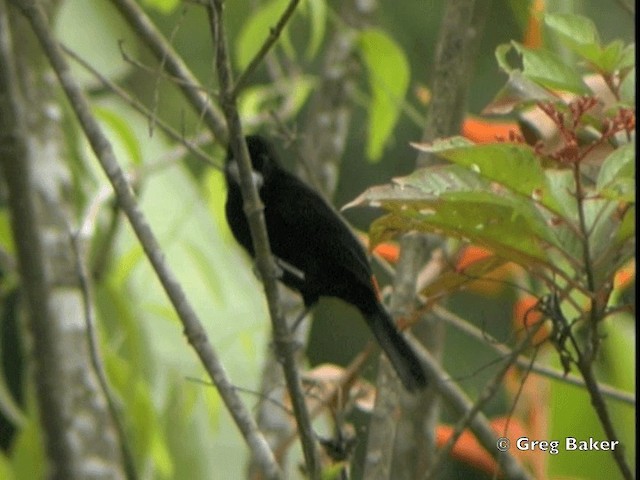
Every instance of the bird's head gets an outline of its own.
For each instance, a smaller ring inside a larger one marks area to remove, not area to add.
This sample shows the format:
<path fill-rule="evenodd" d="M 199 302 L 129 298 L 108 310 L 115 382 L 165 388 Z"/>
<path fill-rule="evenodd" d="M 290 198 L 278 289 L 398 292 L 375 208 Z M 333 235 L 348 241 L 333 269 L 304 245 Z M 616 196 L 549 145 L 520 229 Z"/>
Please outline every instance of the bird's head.
<path fill-rule="evenodd" d="M 266 177 L 268 177 L 277 166 L 276 154 L 275 149 L 272 144 L 263 137 L 259 135 L 250 135 L 245 138 L 252 164 L 253 175 L 253 180 L 258 190 L 263 185 Z M 240 181 L 239 169 L 237 162 L 230 147 L 229 146 L 227 153 L 225 168 L 225 172 L 230 179 L 239 185 Z"/>

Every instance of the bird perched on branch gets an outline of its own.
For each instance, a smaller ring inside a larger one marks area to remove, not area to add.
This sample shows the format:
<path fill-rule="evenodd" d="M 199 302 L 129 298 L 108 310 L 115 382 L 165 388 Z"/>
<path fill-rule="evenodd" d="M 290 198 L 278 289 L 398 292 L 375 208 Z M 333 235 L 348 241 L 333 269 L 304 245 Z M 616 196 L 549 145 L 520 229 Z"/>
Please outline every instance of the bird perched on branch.
<path fill-rule="evenodd" d="M 264 214 L 271 250 L 282 270 L 281 282 L 300 293 L 306 308 L 312 307 L 321 296 L 336 297 L 356 307 L 360 312 L 406 388 L 411 391 L 425 387 L 427 382 L 425 374 L 415 353 L 398 330 L 379 298 L 379 294 L 365 250 L 339 215 L 321 196 L 280 165 L 273 145 L 261 136 L 253 135 L 245 138 L 252 164 L 253 178 L 264 206 Z M 225 210 L 228 223 L 235 238 L 250 255 L 255 256 L 248 223 L 243 208 L 243 200 L 239 183 L 239 170 L 232 151 L 228 149 L 225 170 L 228 193 Z"/>

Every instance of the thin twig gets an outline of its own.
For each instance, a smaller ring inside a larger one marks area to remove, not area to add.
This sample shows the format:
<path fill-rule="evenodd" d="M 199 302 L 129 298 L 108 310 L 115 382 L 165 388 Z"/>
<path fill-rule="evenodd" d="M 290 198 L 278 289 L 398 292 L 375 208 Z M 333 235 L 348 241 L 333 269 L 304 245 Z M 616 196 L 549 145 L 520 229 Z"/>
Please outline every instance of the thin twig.
<path fill-rule="evenodd" d="M 486 451 L 501 465 L 505 477 L 509 479 L 530 479 L 530 475 L 515 457 L 508 452 L 500 452 L 496 446 L 498 437 L 484 414 L 480 412 L 472 416 L 468 413 L 474 408 L 474 404 L 464 391 L 458 386 L 442 368 L 439 362 L 410 334 L 405 336 L 418 356 L 430 382 L 430 387 L 434 388 L 443 399 L 443 404 L 450 408 L 461 416 L 470 416 L 468 427 L 472 432 Z"/>
<path fill-rule="evenodd" d="M 165 64 L 167 71 L 172 75 L 180 80 L 179 87 L 194 109 L 201 114 L 206 124 L 218 140 L 224 144 L 227 139 L 227 131 L 223 116 L 211 102 L 208 96 L 203 93 L 203 89 L 195 76 L 167 40 L 159 31 L 140 6 L 133 0 L 111 0 L 112 4 L 117 8 L 136 34 L 147 46 L 152 52 L 158 61 Z"/>
<path fill-rule="evenodd" d="M 99 80 L 102 85 L 111 91 L 140 113 L 149 119 L 154 118 L 154 113 L 148 108 L 122 88 L 99 72 L 90 64 L 71 49 L 63 44 L 61 44 L 61 48 L 76 62 L 88 71 Z M 211 159 L 199 146 L 199 142 L 192 141 L 186 138 L 162 119 L 156 118 L 154 122 L 165 134 L 175 141 L 181 144 L 200 161 L 215 169 L 220 170 L 220 166 L 211 160 Z M 207 141 L 211 141 L 210 135 Z"/>
<path fill-rule="evenodd" d="M 206 332 L 177 279 L 168 266 L 159 244 L 138 204 L 131 187 L 117 161 L 112 147 L 92 113 L 88 100 L 73 77 L 63 51 L 49 28 L 47 17 L 38 4 L 29 2 L 18 5 L 29 21 L 44 51 L 95 154 L 114 189 L 120 206 L 126 215 L 151 264 L 174 307 L 183 325 L 185 334 L 217 388 L 220 395 L 254 455 L 259 459 L 268 478 L 275 479 L 280 478 L 280 471 L 264 437 L 258 429 L 251 415 L 237 395 L 216 353 L 207 338 Z"/>
<path fill-rule="evenodd" d="M 91 362 L 107 404 L 118 438 L 118 442 L 123 460 L 125 472 L 128 480 L 134 480 L 138 478 L 131 448 L 127 438 L 121 413 L 117 406 L 112 390 L 109 384 L 99 349 L 92 304 L 90 282 L 85 262 L 81 253 L 82 249 L 81 245 L 83 241 L 82 229 L 73 232 L 69 229 L 71 244 L 75 257 L 77 274 L 83 302 L 89 355 Z"/>
<path fill-rule="evenodd" d="M 494 350 L 501 355 L 510 355 L 512 351 L 510 348 L 468 322 L 444 307 L 440 305 L 434 305 L 433 310 L 439 317 L 460 331 L 483 342 L 483 344 Z M 564 383 L 581 387 L 585 387 L 585 383 L 584 379 L 572 374 L 566 374 L 556 369 L 534 362 L 531 366 L 532 371 L 544 376 Z M 635 405 L 636 401 L 636 396 L 632 393 L 623 391 L 607 384 L 599 383 L 599 387 L 602 393 L 609 398 L 631 405 Z M 517 364 L 524 368 L 530 365 L 531 360 L 525 356 L 519 356 L 516 360 Z"/>
<path fill-rule="evenodd" d="M 467 411 L 458 421 L 451 436 L 438 452 L 433 463 L 425 475 L 425 480 L 430 480 L 436 477 L 446 458 L 457 441 L 473 419 L 495 395 L 501 386 L 504 378 L 510 368 L 514 365 L 516 360 L 523 351 L 531 345 L 531 340 L 540 328 L 544 325 L 544 321 L 541 320 L 529 330 L 525 338 L 511 353 L 504 361 L 503 365 L 480 394 L 472 408 Z M 494 443 L 493 449 L 497 450 Z"/>
<path fill-rule="evenodd" d="M 263 60 L 269 51 L 279 38 L 282 31 L 288 22 L 295 10 L 300 0 L 290 0 L 289 3 L 275 26 L 270 29 L 268 37 L 263 43 L 260 49 L 255 55 L 248 65 L 236 81 L 231 92 L 231 97 L 236 98 L 248 79 Z"/>

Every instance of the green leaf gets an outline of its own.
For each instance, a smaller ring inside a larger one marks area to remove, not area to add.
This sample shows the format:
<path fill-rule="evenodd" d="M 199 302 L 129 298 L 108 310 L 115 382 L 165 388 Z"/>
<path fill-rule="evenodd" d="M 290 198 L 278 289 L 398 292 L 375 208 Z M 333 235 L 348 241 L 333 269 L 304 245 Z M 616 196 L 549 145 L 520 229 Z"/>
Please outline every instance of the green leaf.
<path fill-rule="evenodd" d="M 550 14 L 546 14 L 544 18 L 545 25 L 557 34 L 562 42 L 569 47 L 599 45 L 600 41 L 596 27 L 593 21 L 586 17 L 573 14 L 554 13 Z"/>
<path fill-rule="evenodd" d="M 313 76 L 297 75 L 280 80 L 277 84 L 259 85 L 248 87 L 242 90 L 239 100 L 239 110 L 244 118 L 250 119 L 255 118 L 259 118 L 263 115 L 265 111 L 272 110 L 285 111 L 286 115 L 279 116 L 281 120 L 285 120 L 294 117 L 304 105 L 313 89 L 316 84 L 316 80 Z"/>
<path fill-rule="evenodd" d="M 392 131 L 399 117 L 404 99 L 409 85 L 410 69 L 406 56 L 398 44 L 381 29 L 369 29 L 363 31 L 360 36 L 359 43 L 363 61 L 367 69 L 372 98 L 368 113 L 368 127 L 369 133 L 367 145 L 367 157 L 374 161 L 379 160 L 382 154 L 384 145 Z"/>
<path fill-rule="evenodd" d="M 554 90 L 567 91 L 580 94 L 588 94 L 589 90 L 584 83 L 580 74 L 557 55 L 550 51 L 542 49 L 530 49 L 517 42 L 513 41 L 511 43 L 514 49 L 522 56 L 523 68 L 523 75 L 545 87 Z"/>
<path fill-rule="evenodd" d="M 564 212 L 553 195 L 548 185 L 546 176 L 538 158 L 532 148 L 527 145 L 508 143 L 499 143 L 476 145 L 470 145 L 454 148 L 441 148 L 437 141 L 433 146 L 424 150 L 434 152 L 447 160 L 471 169 L 479 175 L 487 179 L 498 183 L 525 197 L 535 199 L 541 204 L 559 214 Z"/>
<path fill-rule="evenodd" d="M 161 14 L 167 15 L 174 11 L 179 4 L 180 4 L 180 0 L 144 0 L 144 4 L 159 11 Z"/>
<path fill-rule="evenodd" d="M 635 67 L 636 63 L 635 58 L 635 44 L 630 44 L 625 47 L 621 55 L 620 62 L 617 68 L 622 69 L 627 69 L 633 67 Z"/>
<path fill-rule="evenodd" d="M 327 16 L 327 3 L 323 0 L 310 0 L 303 4 L 308 6 L 310 19 L 310 38 L 307 44 L 306 55 L 309 60 L 315 57 L 319 50 L 325 36 Z"/>
<path fill-rule="evenodd" d="M 263 4 L 253 13 L 249 17 L 238 36 L 236 43 L 236 59 L 238 66 L 241 70 L 247 67 L 250 62 L 257 53 L 265 40 L 269 37 L 271 30 L 277 23 L 288 3 L 288 0 L 273 0 Z M 282 47 L 287 51 L 290 56 L 293 56 L 293 50 L 288 39 L 287 34 L 288 28 L 285 27 L 279 40 Z"/>
<path fill-rule="evenodd" d="M 620 87 L 620 95 L 622 102 L 631 107 L 635 108 L 636 94 L 636 70 L 637 69 L 633 68 L 625 75 Z"/>
<path fill-rule="evenodd" d="M 513 209 L 499 204 L 482 201 L 473 201 L 462 196 L 458 198 L 449 198 L 430 209 L 422 209 L 418 211 L 412 209 L 398 210 L 375 221 L 370 228 L 370 238 L 374 244 L 410 231 L 437 233 L 464 239 L 493 250 L 498 256 L 526 265 L 539 264 L 548 264 L 549 259 L 527 221 L 520 215 L 514 215 Z"/>
<path fill-rule="evenodd" d="M 16 478 L 13 474 L 13 470 L 10 465 L 9 461 L 5 455 L 4 452 L 0 452 L 0 478 L 7 480 L 13 480 Z"/>
<path fill-rule="evenodd" d="M 108 126 L 111 132 L 116 135 L 118 139 L 124 148 L 126 156 L 131 161 L 133 165 L 142 165 L 142 154 L 139 141 L 134 132 L 128 120 L 113 109 L 106 107 L 95 107 L 94 111 L 96 115 L 104 124 Z"/>
<path fill-rule="evenodd" d="M 11 255 L 15 255 L 15 245 L 13 239 L 13 234 L 10 221 L 8 209 L 2 208 L 4 209 L 0 209 L 0 246 L 7 254 Z"/>
<path fill-rule="evenodd" d="M 603 73 L 612 73 L 618 70 L 629 67 L 635 64 L 635 55 L 631 58 L 622 41 L 616 40 L 605 46 L 602 45 L 594 23 L 586 17 L 572 14 L 550 14 L 545 17 L 545 23 L 558 37 L 561 42 L 585 60 L 590 63 Z"/>
<path fill-rule="evenodd" d="M 600 196 L 614 200 L 619 200 L 631 202 L 635 201 L 635 141 L 634 141 L 615 150 L 607 157 L 603 163 L 599 173 L 596 186 L 596 190 Z"/>

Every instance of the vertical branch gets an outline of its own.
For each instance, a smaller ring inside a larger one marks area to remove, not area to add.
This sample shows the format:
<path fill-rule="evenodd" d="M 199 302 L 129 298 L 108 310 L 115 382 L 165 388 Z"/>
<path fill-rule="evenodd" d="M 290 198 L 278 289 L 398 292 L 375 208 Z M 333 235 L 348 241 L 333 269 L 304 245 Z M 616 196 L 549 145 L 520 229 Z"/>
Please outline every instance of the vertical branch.
<path fill-rule="evenodd" d="M 0 168 L 6 184 L 13 237 L 18 259 L 20 286 L 26 300 L 27 324 L 31 342 L 29 356 L 33 366 L 35 390 L 50 478 L 72 480 L 89 477 L 119 479 L 125 478 L 115 428 L 94 370 L 86 367 L 90 364 L 81 290 L 74 269 L 75 262 L 66 225 L 68 204 L 61 193 L 67 181 L 66 170 L 60 167 L 64 157 L 57 120 L 51 113 L 60 107 L 53 101 L 49 70 L 28 27 L 15 10 L 2 1 L 0 7 Z"/>
<path fill-rule="evenodd" d="M 456 134 L 466 107 L 466 93 L 474 58 L 473 52 L 478 43 L 490 4 L 490 0 L 452 0 L 446 4 L 437 46 L 432 85 L 432 99 L 421 141 L 429 142 L 439 137 Z M 393 478 L 410 478 L 412 473 L 406 468 L 413 458 L 422 458 L 427 465 L 433 462 L 436 449 L 434 432 L 439 418 L 439 401 L 433 389 L 428 389 L 419 402 L 405 394 L 401 394 L 401 403 L 407 407 L 402 418 L 394 426 L 402 435 L 394 434 L 397 439 L 394 456 L 387 456 L 387 461 L 393 461 L 393 468 L 378 466 L 392 472 Z M 394 312 L 412 311 L 416 286 L 416 273 L 411 262 L 403 261 L 403 257 L 422 258 L 429 254 L 424 237 L 411 236 L 401 239 L 401 254 L 396 271 L 392 304 Z M 421 334 L 433 356 L 438 357 L 443 345 L 443 329 L 435 317 L 429 317 L 421 330 Z M 370 431 L 370 440 L 376 433 L 376 419 L 383 419 L 391 413 L 378 410 L 378 400 Z M 421 439 L 409 447 L 405 438 L 407 432 L 414 432 L 414 436 Z M 421 165 L 432 160 L 423 154 L 419 154 L 418 161 Z M 389 404 L 380 398 L 380 405 Z M 402 292 L 413 292 L 410 296 Z M 368 468 L 376 468 L 371 463 Z"/>
<path fill-rule="evenodd" d="M 126 215 L 144 251 L 174 307 L 183 325 L 185 335 L 198 355 L 207 372 L 215 384 L 222 399 L 253 454 L 260 461 L 265 476 L 270 479 L 280 479 L 280 471 L 264 438 L 258 429 L 251 415 L 239 398 L 224 369 L 207 338 L 205 330 L 175 276 L 168 266 L 159 244 L 137 203 L 134 193 L 117 161 L 112 147 L 96 120 L 91 113 L 90 106 L 84 94 L 70 73 L 70 69 L 60 46 L 49 29 L 46 16 L 38 3 L 31 0 L 13 0 L 28 20 L 42 47 L 96 156 L 114 189 L 120 206 Z"/>
<path fill-rule="evenodd" d="M 275 347 L 283 368 L 297 424 L 308 473 L 312 479 L 320 479 L 320 464 L 316 446 L 316 442 L 294 358 L 294 347 L 289 329 L 281 312 L 277 282 L 277 268 L 270 250 L 268 236 L 264 219 L 263 206 L 252 178 L 251 163 L 244 138 L 233 92 L 233 83 L 222 14 L 223 6 L 222 0 L 210 0 L 208 9 L 216 50 L 216 62 L 220 91 L 220 103 L 226 118 L 229 134 L 229 145 L 237 160 L 240 172 L 240 185 L 255 252 L 257 265 L 263 280 L 273 329 Z"/>

